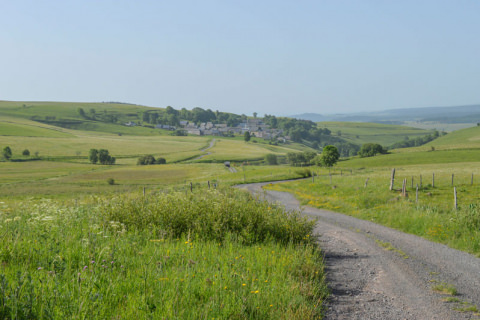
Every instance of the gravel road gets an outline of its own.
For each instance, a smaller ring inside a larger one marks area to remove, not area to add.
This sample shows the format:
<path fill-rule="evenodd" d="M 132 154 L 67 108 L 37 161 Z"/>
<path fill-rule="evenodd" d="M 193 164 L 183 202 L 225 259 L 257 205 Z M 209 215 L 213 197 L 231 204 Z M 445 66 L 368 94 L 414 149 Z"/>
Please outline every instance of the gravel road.
<path fill-rule="evenodd" d="M 266 182 L 239 186 L 262 198 L 283 204 L 289 210 L 301 210 L 306 215 L 318 219 L 315 231 L 319 236 L 319 241 L 325 256 L 327 279 L 331 292 L 327 307 L 325 319 L 476 319 L 480 319 L 480 314 L 465 309 L 480 307 L 480 259 L 466 253 L 373 223 L 330 211 L 303 206 L 289 193 L 270 191 L 266 191 L 261 188 Z M 456 296 L 440 293 L 433 290 L 433 286 L 442 284 L 452 286 L 458 291 Z M 448 298 L 457 300 L 448 302 Z"/>

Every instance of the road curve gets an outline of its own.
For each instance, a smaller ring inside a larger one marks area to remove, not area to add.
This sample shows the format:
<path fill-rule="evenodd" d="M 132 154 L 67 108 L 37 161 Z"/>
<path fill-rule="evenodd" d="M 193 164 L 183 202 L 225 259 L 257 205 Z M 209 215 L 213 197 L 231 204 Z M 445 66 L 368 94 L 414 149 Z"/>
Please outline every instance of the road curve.
<path fill-rule="evenodd" d="M 331 292 L 327 307 L 325 319 L 480 319 L 480 313 L 473 311 L 476 306 L 480 308 L 480 259 L 471 255 L 425 239 L 372 223 L 334 212 L 303 206 L 289 193 L 262 190 L 265 183 L 258 183 L 238 186 L 238 188 L 247 190 L 261 198 L 284 205 L 289 210 L 300 210 L 306 215 L 318 219 L 315 231 L 319 236 L 319 241 L 325 256 L 327 279 Z M 432 290 L 435 285 L 453 286 L 459 293 L 454 297 Z"/>

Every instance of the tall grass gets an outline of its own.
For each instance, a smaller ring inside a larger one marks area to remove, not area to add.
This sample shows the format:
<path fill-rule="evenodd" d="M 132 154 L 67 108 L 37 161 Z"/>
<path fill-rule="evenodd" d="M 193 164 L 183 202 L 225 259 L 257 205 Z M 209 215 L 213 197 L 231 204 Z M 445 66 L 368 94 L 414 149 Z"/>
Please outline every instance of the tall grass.
<path fill-rule="evenodd" d="M 286 183 L 267 187 L 275 190 L 292 192 L 304 204 L 343 213 L 371 221 L 424 237 L 480 256 L 480 210 L 478 196 L 480 186 L 475 183 L 471 186 L 471 175 L 467 174 L 469 167 L 465 165 L 462 169 L 457 168 L 454 182 L 458 193 L 458 209 L 454 207 L 453 187 L 451 183 L 451 173 L 454 169 L 447 167 L 429 165 L 429 173 L 424 166 L 406 167 L 397 171 L 396 190 L 389 191 L 390 171 L 382 169 L 354 171 L 353 175 L 349 174 L 341 176 L 337 174 L 333 175 L 331 185 L 329 175 L 317 176 L 314 184 L 309 180 Z M 401 181 L 408 176 L 407 190 L 409 197 L 403 197 L 398 189 L 401 188 Z M 419 190 L 417 203 L 415 187 L 420 182 L 420 173 L 423 177 L 423 183 Z M 432 186 L 432 174 L 430 170 L 435 170 L 435 187 Z M 415 184 L 412 190 L 410 181 L 413 176 Z M 477 170 L 473 165 L 470 169 Z M 367 186 L 364 185 L 368 178 Z"/>
<path fill-rule="evenodd" d="M 94 197 L 86 203 L 60 203 L 49 200 L 0 205 L 0 319 L 129 319 L 136 317 L 151 319 L 197 319 L 201 318 L 242 319 L 308 319 L 321 317 L 326 292 L 321 254 L 311 236 L 313 222 L 304 219 L 294 212 L 287 212 L 237 191 L 216 191 L 197 195 L 173 194 L 158 194 L 153 197 L 118 196 L 112 199 Z"/>

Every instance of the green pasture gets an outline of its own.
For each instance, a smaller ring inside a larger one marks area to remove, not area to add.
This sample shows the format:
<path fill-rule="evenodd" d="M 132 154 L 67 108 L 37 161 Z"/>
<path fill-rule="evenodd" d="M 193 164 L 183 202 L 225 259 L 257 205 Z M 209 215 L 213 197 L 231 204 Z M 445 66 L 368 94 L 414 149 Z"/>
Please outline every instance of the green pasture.
<path fill-rule="evenodd" d="M 352 158 L 338 162 L 337 167 L 342 168 L 364 168 L 391 167 L 418 164 L 453 164 L 465 162 L 477 162 L 480 158 L 480 149 L 470 149 L 423 151 L 421 151 L 429 148 L 423 148 L 411 148 L 395 150 L 391 154 L 379 155 L 372 157 L 361 158 L 357 157 Z"/>
<path fill-rule="evenodd" d="M 408 164 L 404 162 L 398 166 L 375 167 L 371 166 L 349 170 L 341 167 L 331 171 L 331 178 L 328 169 L 314 168 L 319 175 L 313 183 L 311 179 L 268 186 L 269 189 L 291 192 L 306 205 L 344 213 L 356 217 L 368 220 L 407 232 L 469 252 L 480 255 L 480 162 L 462 162 L 443 163 Z M 389 190 L 392 168 L 396 168 L 394 190 Z M 407 197 L 402 196 L 400 191 L 406 178 Z M 454 209 L 454 186 L 457 191 L 458 208 Z M 419 185 L 418 202 L 416 192 L 417 183 Z"/>
<path fill-rule="evenodd" d="M 405 140 L 406 137 L 413 139 L 433 133 L 433 130 L 428 130 L 398 125 L 394 125 L 373 123 L 353 122 L 319 122 L 317 126 L 326 128 L 331 131 L 333 136 L 337 135 L 340 130 L 341 134 L 341 137 L 353 143 L 360 145 L 366 143 L 378 143 L 385 147 L 397 142 Z"/>
<path fill-rule="evenodd" d="M 0 291 L 0 318 L 5 319 L 167 319 L 306 319 L 321 318 L 327 293 L 322 261 L 323 257 L 311 234 L 314 224 L 295 212 L 286 212 L 281 208 L 262 202 L 240 191 L 228 190 L 212 190 L 194 195 L 174 192 L 143 195 L 139 192 L 128 195 L 97 196 L 77 201 L 68 200 L 64 202 L 42 200 L 0 203 Z"/>
<path fill-rule="evenodd" d="M 190 182 L 195 192 L 202 192 L 208 189 L 208 183 L 210 180 L 212 190 L 215 184 L 222 186 L 244 183 L 277 180 L 292 179 L 302 177 L 298 169 L 287 166 L 238 165 L 232 162 L 232 167 L 238 172 L 232 172 L 222 164 L 210 163 L 186 163 L 144 166 L 130 165 L 119 165 L 107 166 L 84 163 L 49 161 L 31 161 L 27 162 L 0 162 L 0 199 L 11 198 L 45 197 L 54 198 L 82 197 L 92 194 L 107 194 L 131 192 L 136 192 L 146 187 L 147 192 L 151 192 L 173 188 L 184 190 L 190 190 Z M 115 185 L 108 185 L 107 180 L 111 178 L 115 181 Z"/>
<path fill-rule="evenodd" d="M 47 125 L 33 121 L 15 118 L 2 117 L 0 120 L 0 136 L 15 136 L 38 137 L 50 137 L 54 138 L 61 137 L 68 137 L 72 136 L 70 133 L 66 132 L 62 129 L 57 127 Z"/>
<path fill-rule="evenodd" d="M 153 154 L 167 158 L 172 157 L 179 153 L 192 152 L 201 154 L 200 149 L 206 146 L 208 139 L 201 137 L 184 137 L 164 136 L 154 137 L 132 136 L 123 136 L 103 134 L 104 135 L 94 135 L 80 131 L 75 133 L 75 136 L 69 137 L 35 137 L 13 136 L 0 136 L 0 146 L 9 146 L 12 150 L 14 158 L 21 155 L 22 151 L 27 148 L 31 154 L 38 152 L 40 157 L 62 157 L 83 156 L 86 160 L 90 149 L 107 149 L 114 157 L 129 156 L 139 156 L 145 154 Z"/>
<path fill-rule="evenodd" d="M 142 106 L 130 104 L 102 103 L 63 102 L 49 102 L 21 101 L 0 101 L 0 116 L 13 116 L 30 119 L 35 116 L 41 117 L 54 116 L 58 119 L 60 118 L 73 119 L 81 119 L 77 109 L 82 107 L 86 113 L 91 109 L 95 109 L 97 113 L 108 112 L 120 115 L 126 114 L 133 118 L 137 117 L 138 113 L 148 110 L 155 110 L 156 108 Z"/>
<path fill-rule="evenodd" d="M 429 147 L 434 146 L 435 149 L 455 149 L 476 148 L 480 148 L 480 129 L 479 125 L 474 127 L 468 128 L 452 132 L 435 140 L 428 143 L 425 147 Z"/>

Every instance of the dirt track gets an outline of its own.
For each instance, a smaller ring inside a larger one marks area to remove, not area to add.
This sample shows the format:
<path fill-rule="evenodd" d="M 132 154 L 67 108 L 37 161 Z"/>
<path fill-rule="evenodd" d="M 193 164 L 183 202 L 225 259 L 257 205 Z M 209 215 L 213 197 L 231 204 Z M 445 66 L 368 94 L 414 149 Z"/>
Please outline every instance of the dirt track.
<path fill-rule="evenodd" d="M 480 319 L 480 314 L 469 311 L 458 311 L 473 306 L 480 308 L 480 259 L 466 253 L 449 248 L 443 245 L 431 242 L 416 236 L 407 234 L 366 221 L 361 220 L 341 214 L 305 206 L 301 208 L 298 201 L 289 193 L 266 191 L 261 188 L 265 183 L 238 186 L 270 201 L 281 203 L 289 210 L 302 210 L 304 214 L 319 219 L 315 231 L 319 236 L 319 241 L 325 255 L 327 278 L 331 292 L 325 319 Z M 454 297 L 459 302 L 446 302 L 451 296 L 434 291 L 432 287 L 439 284 L 454 286 L 459 293 Z"/>

